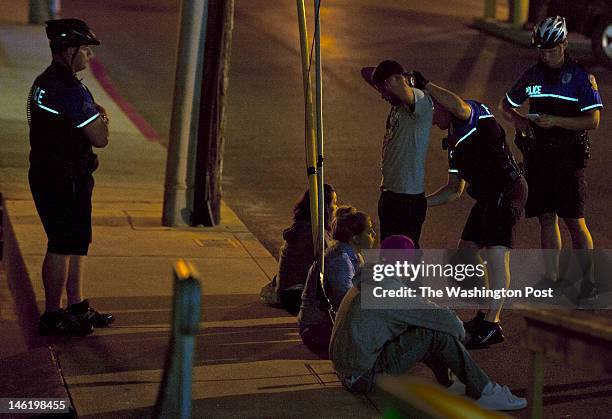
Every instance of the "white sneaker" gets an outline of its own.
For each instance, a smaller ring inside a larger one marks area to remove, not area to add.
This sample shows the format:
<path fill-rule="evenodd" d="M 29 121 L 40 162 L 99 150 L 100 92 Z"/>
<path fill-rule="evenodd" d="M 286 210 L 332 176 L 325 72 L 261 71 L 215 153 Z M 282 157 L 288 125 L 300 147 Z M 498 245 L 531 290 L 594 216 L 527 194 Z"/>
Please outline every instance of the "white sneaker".
<path fill-rule="evenodd" d="M 492 410 L 517 410 L 525 408 L 527 405 L 527 400 L 524 398 L 517 397 L 511 393 L 510 389 L 506 386 L 501 386 L 498 384 L 490 381 L 483 390 L 480 398 L 475 401 L 479 406 L 485 409 Z"/>
<path fill-rule="evenodd" d="M 456 379 L 453 382 L 446 390 L 453 394 L 466 396 L 465 395 L 466 388 L 465 384 L 460 381 Z"/>

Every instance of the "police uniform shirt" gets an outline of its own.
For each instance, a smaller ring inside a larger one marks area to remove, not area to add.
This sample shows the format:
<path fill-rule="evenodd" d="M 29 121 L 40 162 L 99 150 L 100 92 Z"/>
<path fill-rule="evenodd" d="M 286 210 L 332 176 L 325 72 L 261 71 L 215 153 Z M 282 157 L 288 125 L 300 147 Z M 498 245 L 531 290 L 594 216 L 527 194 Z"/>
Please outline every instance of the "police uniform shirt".
<path fill-rule="evenodd" d="M 602 102 L 594 75 L 586 72 L 584 68 L 576 61 L 566 56 L 564 64 L 560 69 L 553 69 L 541 63 L 536 64 L 526 71 L 506 94 L 505 99 L 511 108 L 518 108 L 525 100 L 529 99 L 529 114 L 545 114 L 566 117 L 576 117 L 590 111 L 603 108 Z M 557 127 L 546 129 L 538 127 L 532 124 L 536 139 L 544 140 L 549 139 L 575 137 L 577 132 Z M 555 145 L 552 141 L 549 145 Z"/>
<path fill-rule="evenodd" d="M 83 155 L 92 153 L 91 143 L 81 129 L 96 120 L 100 115 L 95 106 L 94 100 L 91 94 L 83 84 L 79 81 L 71 70 L 57 63 L 53 62 L 35 81 L 32 87 L 29 100 L 31 153 L 35 157 L 47 157 L 52 154 L 67 160 L 75 159 Z"/>
<path fill-rule="evenodd" d="M 448 151 L 449 173 L 457 175 L 468 183 L 471 187 L 472 196 L 476 198 L 485 197 L 489 195 L 499 194 L 506 186 L 506 177 L 504 167 L 510 154 L 505 141 L 505 133 L 503 129 L 497 122 L 487 106 L 472 100 L 465 100 L 471 109 L 470 119 L 464 121 L 453 117 L 448 132 Z"/>

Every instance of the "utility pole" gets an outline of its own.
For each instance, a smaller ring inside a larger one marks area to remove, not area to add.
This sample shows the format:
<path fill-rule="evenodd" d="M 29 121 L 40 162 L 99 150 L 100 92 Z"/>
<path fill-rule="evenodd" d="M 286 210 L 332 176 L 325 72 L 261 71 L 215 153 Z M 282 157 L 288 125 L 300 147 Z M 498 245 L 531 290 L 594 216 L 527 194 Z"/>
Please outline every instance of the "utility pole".
<path fill-rule="evenodd" d="M 208 11 L 208 18 L 201 90 L 201 98 L 198 117 L 198 127 L 195 174 L 194 207 L 192 225 L 214 226 L 220 223 L 221 182 L 224 140 L 224 112 L 227 99 L 228 81 L 234 10 L 234 0 L 209 0 Z"/>
<path fill-rule="evenodd" d="M 194 192 L 195 152 L 197 129 L 197 112 L 193 111 L 199 109 L 199 100 L 201 89 L 203 53 L 205 48 L 208 7 L 208 0 L 183 0 L 181 4 L 180 21 L 180 29 L 170 133 L 165 180 L 162 224 L 166 226 L 182 226 L 191 225 L 192 221 Z"/>

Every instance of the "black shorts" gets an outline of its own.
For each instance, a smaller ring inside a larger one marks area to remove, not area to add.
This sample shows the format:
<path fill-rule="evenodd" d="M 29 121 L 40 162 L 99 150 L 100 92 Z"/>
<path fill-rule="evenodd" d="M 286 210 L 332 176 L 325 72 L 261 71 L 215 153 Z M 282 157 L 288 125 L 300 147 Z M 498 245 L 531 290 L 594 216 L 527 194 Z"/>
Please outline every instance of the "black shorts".
<path fill-rule="evenodd" d="M 481 247 L 503 246 L 509 248 L 513 247 L 515 227 L 520 218 L 527 199 L 528 191 L 527 184 L 524 178 L 520 177 L 514 184 L 500 199 L 478 200 L 471 210 L 460 239 L 476 243 Z"/>
<path fill-rule="evenodd" d="M 427 202 L 424 193 L 420 194 L 406 194 L 396 193 L 389 191 L 383 191 L 378 202 L 378 212 L 380 224 L 380 241 L 392 235 L 404 235 L 410 238 L 418 249 L 423 222 L 424 223 L 427 210 Z"/>
<path fill-rule="evenodd" d="M 30 187 L 34 201 L 42 223 L 48 238 L 47 252 L 65 255 L 87 255 L 92 236 L 91 219 L 91 200 L 94 183 L 92 175 L 81 176 L 73 179 L 62 177 L 56 177 L 48 173 L 40 173 L 34 169 L 30 169 L 29 176 Z"/>
<path fill-rule="evenodd" d="M 529 194 L 526 207 L 526 217 L 534 217 L 549 213 L 554 213 L 563 218 L 579 219 L 585 216 L 585 202 L 587 195 L 587 185 L 584 167 L 579 167 L 545 164 L 541 161 L 535 162 L 529 161 L 527 179 L 529 187 Z"/>

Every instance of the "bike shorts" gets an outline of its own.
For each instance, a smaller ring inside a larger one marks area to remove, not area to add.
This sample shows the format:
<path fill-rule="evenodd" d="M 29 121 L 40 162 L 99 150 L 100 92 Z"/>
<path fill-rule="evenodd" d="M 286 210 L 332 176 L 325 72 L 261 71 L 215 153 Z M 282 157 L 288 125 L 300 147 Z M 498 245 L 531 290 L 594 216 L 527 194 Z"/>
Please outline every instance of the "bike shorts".
<path fill-rule="evenodd" d="M 30 169 L 29 176 L 30 189 L 39 215 L 48 239 L 47 252 L 65 255 L 87 255 L 92 236 L 91 215 L 92 206 L 91 202 L 94 180 L 91 175 L 85 175 L 73 178 L 55 176 L 51 173 L 40 173 L 34 169 Z"/>
<path fill-rule="evenodd" d="M 503 246 L 509 248 L 513 247 L 516 225 L 519 221 L 527 199 L 528 191 L 527 183 L 523 177 L 519 177 L 504 195 L 501 195 L 501 199 L 486 199 L 477 200 L 469 215 L 462 233 L 461 239 L 465 241 L 470 241 L 475 243 L 482 247 Z"/>
<path fill-rule="evenodd" d="M 585 203 L 587 196 L 587 184 L 584 168 L 554 168 L 549 165 L 535 164 L 529 162 L 527 178 L 529 188 L 529 194 L 526 207 L 526 217 L 534 217 L 553 212 L 561 218 L 577 219 L 585 217 Z"/>

